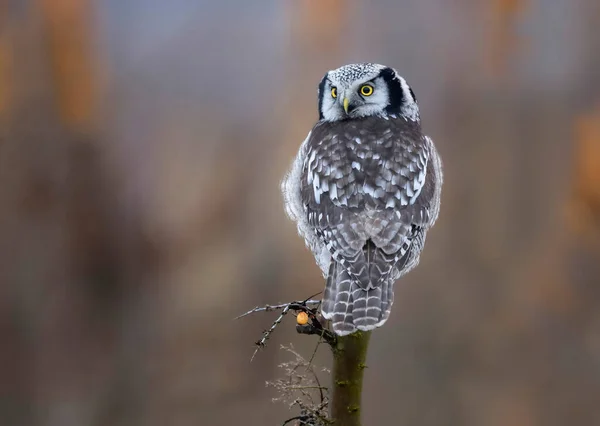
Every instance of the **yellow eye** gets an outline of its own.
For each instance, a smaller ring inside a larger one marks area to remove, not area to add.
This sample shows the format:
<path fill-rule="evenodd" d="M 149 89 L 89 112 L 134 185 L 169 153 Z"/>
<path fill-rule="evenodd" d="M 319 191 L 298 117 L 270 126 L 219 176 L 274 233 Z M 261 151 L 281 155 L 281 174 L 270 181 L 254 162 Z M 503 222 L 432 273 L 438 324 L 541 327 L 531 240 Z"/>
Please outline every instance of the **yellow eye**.
<path fill-rule="evenodd" d="M 331 90 L 331 95 L 333 98 L 337 98 L 337 89 L 336 87 L 332 87 Z"/>
<path fill-rule="evenodd" d="M 360 87 L 360 94 L 364 96 L 370 96 L 373 94 L 374 90 L 372 86 L 366 84 Z"/>

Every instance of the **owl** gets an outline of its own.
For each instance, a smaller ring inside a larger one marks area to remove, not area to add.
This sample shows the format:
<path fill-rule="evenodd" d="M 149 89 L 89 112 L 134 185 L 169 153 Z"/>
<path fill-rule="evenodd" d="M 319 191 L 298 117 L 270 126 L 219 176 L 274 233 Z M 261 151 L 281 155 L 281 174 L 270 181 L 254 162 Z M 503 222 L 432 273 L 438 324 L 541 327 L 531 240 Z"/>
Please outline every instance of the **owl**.
<path fill-rule="evenodd" d="M 367 331 L 382 326 L 389 317 L 394 298 L 394 282 L 417 266 L 427 233 L 438 217 L 442 183 L 442 163 L 432 140 L 422 133 L 418 106 L 414 93 L 403 78 L 392 68 L 372 63 L 349 64 L 327 72 L 318 87 L 318 107 L 319 119 L 301 145 L 298 153 L 281 185 L 287 214 L 297 225 L 298 231 L 313 254 L 326 279 L 321 308 L 322 316 L 329 321 L 336 335 L 347 335 L 358 330 Z"/>

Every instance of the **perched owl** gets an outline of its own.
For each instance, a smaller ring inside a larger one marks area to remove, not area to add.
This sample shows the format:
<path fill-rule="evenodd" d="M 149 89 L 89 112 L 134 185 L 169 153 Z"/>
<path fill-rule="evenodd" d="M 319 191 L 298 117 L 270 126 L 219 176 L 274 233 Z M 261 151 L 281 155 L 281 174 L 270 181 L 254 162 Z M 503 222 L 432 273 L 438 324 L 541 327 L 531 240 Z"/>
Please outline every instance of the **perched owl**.
<path fill-rule="evenodd" d="M 393 69 L 379 64 L 364 63 L 347 65 L 327 73 L 319 84 L 318 97 L 319 119 L 301 146 L 297 156 L 281 184 L 287 213 L 297 224 L 299 233 L 313 253 L 327 280 L 321 307 L 323 317 L 329 320 L 336 335 L 346 335 L 359 330 L 371 330 L 384 324 L 389 316 L 394 297 L 393 283 L 417 265 L 427 233 L 438 217 L 442 182 L 441 160 L 431 139 L 422 133 L 419 111 L 414 93 L 403 78 Z"/>

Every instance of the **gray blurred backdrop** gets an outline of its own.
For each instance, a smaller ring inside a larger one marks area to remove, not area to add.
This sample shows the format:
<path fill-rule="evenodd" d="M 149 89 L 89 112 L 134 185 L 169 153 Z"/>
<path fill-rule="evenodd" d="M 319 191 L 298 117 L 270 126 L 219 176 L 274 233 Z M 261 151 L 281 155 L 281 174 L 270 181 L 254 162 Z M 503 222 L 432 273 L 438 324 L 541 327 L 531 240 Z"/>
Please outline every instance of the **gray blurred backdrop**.
<path fill-rule="evenodd" d="M 421 0 L 362 2 L 338 0 L 219 1 L 193 0 L 1 0 L 0 15 L 0 425 L 46 426 L 275 425 L 296 414 L 270 401 L 276 394 L 263 383 L 282 375 L 276 364 L 288 358 L 278 345 L 291 342 L 305 355 L 310 355 L 316 339 L 296 335 L 291 317 L 285 320 L 265 350 L 250 364 L 253 343 L 275 318 L 270 313 L 232 322 L 234 316 L 256 305 L 307 297 L 323 288 L 324 280 L 283 211 L 278 182 L 316 119 L 316 86 L 326 71 L 346 63 L 372 61 L 396 67 L 413 88 L 420 103 L 424 129 L 436 141 L 446 169 L 440 220 L 430 234 L 419 268 L 398 283 L 391 320 L 373 335 L 365 378 L 364 425 L 549 426 L 600 424 L 600 3 L 596 0 Z M 314 362 L 328 367 L 331 358 L 324 349 Z"/>

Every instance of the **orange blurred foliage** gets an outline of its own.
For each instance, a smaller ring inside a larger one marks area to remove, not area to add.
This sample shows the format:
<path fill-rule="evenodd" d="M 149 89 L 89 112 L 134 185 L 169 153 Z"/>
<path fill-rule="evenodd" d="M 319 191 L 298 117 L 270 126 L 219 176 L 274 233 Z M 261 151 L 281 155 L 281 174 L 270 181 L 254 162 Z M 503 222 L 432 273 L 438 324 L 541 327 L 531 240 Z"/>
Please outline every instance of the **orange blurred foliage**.
<path fill-rule="evenodd" d="M 581 117 L 575 122 L 575 144 L 574 185 L 572 207 L 573 213 L 570 218 L 571 226 L 583 233 L 600 230 L 600 106 Z"/>
<path fill-rule="evenodd" d="M 81 128 L 85 128 L 91 125 L 94 113 L 97 89 L 94 76 L 92 60 L 94 56 L 91 51 L 90 16 L 90 6 L 87 1 L 79 0 L 39 0 L 45 26 L 46 38 L 51 59 L 51 66 L 57 94 L 56 98 L 61 116 L 66 123 Z"/>
<path fill-rule="evenodd" d="M 489 38 L 488 48 L 484 57 L 486 58 L 485 68 L 489 76 L 496 79 L 506 75 L 509 70 L 510 59 L 520 50 L 522 50 L 524 41 L 517 36 L 515 28 L 517 21 L 526 9 L 527 0 L 495 0 L 490 3 L 491 11 L 491 24 L 489 30 Z"/>

